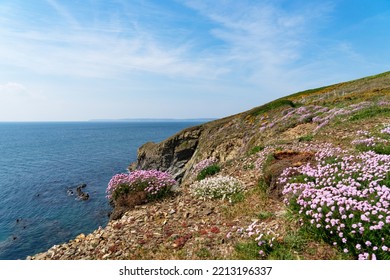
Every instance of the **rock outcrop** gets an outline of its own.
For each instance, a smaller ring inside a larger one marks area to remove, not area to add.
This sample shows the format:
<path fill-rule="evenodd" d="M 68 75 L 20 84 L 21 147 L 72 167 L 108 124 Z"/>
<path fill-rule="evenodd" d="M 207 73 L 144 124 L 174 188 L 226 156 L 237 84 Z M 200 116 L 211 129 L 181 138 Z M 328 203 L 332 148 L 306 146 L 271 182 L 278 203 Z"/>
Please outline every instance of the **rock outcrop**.
<path fill-rule="evenodd" d="M 158 144 L 150 142 L 146 143 L 138 149 L 138 157 L 137 162 L 133 163 L 129 168 L 130 170 L 139 169 L 155 169 L 168 172 L 173 175 L 176 180 L 180 180 L 184 175 L 187 163 L 191 160 L 196 150 L 203 130 L 203 126 L 195 126 L 179 133 Z"/>

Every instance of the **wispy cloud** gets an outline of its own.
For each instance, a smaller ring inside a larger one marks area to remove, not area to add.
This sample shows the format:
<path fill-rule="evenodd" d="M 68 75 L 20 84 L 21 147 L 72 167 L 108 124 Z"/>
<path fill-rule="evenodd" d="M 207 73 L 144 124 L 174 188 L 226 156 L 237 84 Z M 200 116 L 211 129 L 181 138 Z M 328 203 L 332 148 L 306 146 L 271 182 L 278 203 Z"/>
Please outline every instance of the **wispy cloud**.
<path fill-rule="evenodd" d="M 67 23 L 73 28 L 80 28 L 80 26 L 78 22 L 74 16 L 62 5 L 60 4 L 55 0 L 45 0 L 60 16 L 61 17 L 66 20 Z"/>
<path fill-rule="evenodd" d="M 224 43 L 224 47 L 219 59 L 223 59 L 226 64 L 230 66 L 230 71 L 246 81 L 261 87 L 276 90 L 277 88 L 286 89 L 283 85 L 289 82 L 291 89 L 292 76 L 296 71 L 300 61 L 304 55 L 305 49 L 314 30 L 315 25 L 324 18 L 332 7 L 325 2 L 313 11 L 309 3 L 299 9 L 286 11 L 280 6 L 273 4 L 278 2 L 260 1 L 255 3 L 244 1 L 216 1 L 208 2 L 193 0 L 187 1 L 187 5 L 196 10 L 202 15 L 215 23 L 215 27 L 209 32 Z"/>
<path fill-rule="evenodd" d="M 158 100 L 157 107 L 171 108 L 160 114 L 186 113 L 195 115 L 199 112 L 213 112 L 209 116 L 222 116 L 240 111 L 295 91 L 353 78 L 352 72 L 360 74 L 358 67 L 371 65 L 372 69 L 383 69 L 385 49 L 378 53 L 376 63 L 368 63 L 367 53 L 372 56 L 369 45 L 365 54 L 357 46 L 357 42 L 343 35 L 354 36 L 362 28 L 371 29 L 363 19 L 352 31 L 343 25 L 344 31 L 337 34 L 340 24 L 331 16 L 340 16 L 335 6 L 340 2 L 332 0 L 317 1 L 221 0 L 208 1 L 198 0 L 187 0 L 153 1 L 149 0 L 73 1 L 48 0 L 32 2 L 20 0 L 3 0 L 0 9 L 0 104 L 3 100 L 6 91 L 8 98 L 26 92 L 32 96 L 43 96 L 55 115 L 58 108 L 65 108 L 64 103 L 70 104 L 72 108 L 82 108 L 87 100 L 93 98 L 98 114 L 104 106 L 112 114 L 127 113 L 124 99 L 138 105 L 131 112 L 137 115 L 148 113 L 150 100 Z M 377 21 L 376 26 L 386 26 L 388 17 L 372 18 L 377 12 L 369 17 Z M 381 34 L 388 34 L 384 27 Z M 10 109 L 9 115 L 16 116 Z"/>
<path fill-rule="evenodd" d="M 170 21 L 174 21 L 172 12 L 147 2 L 137 2 L 138 6 L 122 1 L 122 11 L 112 12 L 108 18 L 80 23 L 70 10 L 55 0 L 45 0 L 67 24 L 48 28 L 44 26 L 33 29 L 20 29 L 16 30 L 0 28 L 0 35 L 4 38 L 0 48 L 0 55 L 3 61 L 44 74 L 92 77 L 112 77 L 125 72 L 129 73 L 142 71 L 169 77 L 202 79 L 206 80 L 224 78 L 230 79 L 232 75 L 244 81 L 259 85 L 277 77 L 283 72 L 285 77 L 287 69 L 300 59 L 305 43 L 303 38 L 312 24 L 313 12 L 302 8 L 292 13 L 286 11 L 267 2 L 247 3 L 243 1 L 187 1 L 187 6 L 199 13 L 208 21 L 212 22 L 209 30 L 204 30 L 214 43 L 197 48 L 196 39 L 189 37 L 181 41 L 175 38 L 175 34 L 190 34 L 191 30 L 183 31 L 183 27 L 175 25 L 150 26 L 137 16 L 137 8 L 154 16 L 154 21 L 171 16 Z M 95 7 L 91 6 L 91 14 Z"/>
<path fill-rule="evenodd" d="M 112 26 L 100 22 L 98 29 L 92 24 L 79 25 L 75 19 L 53 1 L 49 1 L 62 16 L 78 28 L 67 30 L 55 27 L 48 30 L 44 27 L 33 30 L 26 29 L 22 30 L 13 30 L 0 27 L 0 35 L 3 39 L 0 48 L 0 57 L 3 62 L 43 74 L 89 77 L 112 77 L 124 72 L 143 71 L 166 76 L 189 77 L 201 76 L 205 78 L 212 76 L 212 73 L 217 73 L 219 69 L 210 69 L 210 65 L 201 60 L 190 59 L 191 55 L 189 50 L 190 46 L 186 42 L 175 46 L 164 41 L 157 40 L 153 30 L 149 30 L 141 26 L 133 27 L 130 34 L 121 32 L 121 27 L 112 28 Z"/>

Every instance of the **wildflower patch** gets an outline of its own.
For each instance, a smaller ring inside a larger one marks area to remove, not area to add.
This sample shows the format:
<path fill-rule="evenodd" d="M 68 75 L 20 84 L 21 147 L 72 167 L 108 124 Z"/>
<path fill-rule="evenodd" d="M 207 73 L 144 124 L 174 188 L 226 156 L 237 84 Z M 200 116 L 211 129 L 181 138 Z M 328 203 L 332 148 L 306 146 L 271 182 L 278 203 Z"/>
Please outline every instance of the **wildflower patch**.
<path fill-rule="evenodd" d="M 310 225 L 315 231 L 327 241 L 340 248 L 344 253 L 349 254 L 359 259 L 390 259 L 389 242 L 390 222 L 390 156 L 377 154 L 371 151 L 359 153 L 358 155 L 331 155 L 320 151 L 316 153 L 316 164 L 308 164 L 297 167 L 291 167 L 286 169 L 279 178 L 279 182 L 285 184 L 283 192 L 285 196 L 285 203 L 302 216 L 302 223 Z"/>
<path fill-rule="evenodd" d="M 245 189 L 243 182 L 233 177 L 227 176 L 218 176 L 206 178 L 198 182 L 196 182 L 190 186 L 190 190 L 193 195 L 200 198 L 207 199 L 218 199 L 227 200 L 230 202 L 234 202 L 237 195 L 241 194 Z"/>
<path fill-rule="evenodd" d="M 165 194 L 170 191 L 171 187 L 178 183 L 173 179 L 171 175 L 166 172 L 155 170 L 136 170 L 127 174 L 118 174 L 113 176 L 109 183 L 106 191 L 108 199 L 112 199 L 116 200 L 120 197 L 124 195 L 139 194 L 144 194 L 144 196 L 150 199 L 161 197 Z"/>

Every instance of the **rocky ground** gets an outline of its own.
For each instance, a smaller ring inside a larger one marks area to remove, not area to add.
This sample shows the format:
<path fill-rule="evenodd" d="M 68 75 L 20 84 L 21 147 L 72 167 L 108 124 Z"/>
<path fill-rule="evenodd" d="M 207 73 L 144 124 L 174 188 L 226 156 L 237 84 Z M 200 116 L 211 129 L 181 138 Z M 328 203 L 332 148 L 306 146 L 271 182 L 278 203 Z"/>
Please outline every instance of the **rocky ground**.
<path fill-rule="evenodd" d="M 184 184 L 170 197 L 139 206 L 125 213 L 121 219 L 110 221 L 105 228 L 100 228 L 87 235 L 81 234 L 74 239 L 66 243 L 54 246 L 47 251 L 27 258 L 31 260 L 75 260 L 82 259 L 86 260 L 157 259 L 239 259 L 235 247 L 246 239 L 235 233 L 240 228 L 245 228 L 254 222 L 261 222 L 264 231 L 272 230 L 278 233 L 279 242 L 283 242 L 285 235 L 292 230 L 297 230 L 298 226 L 296 222 L 286 220 L 284 204 L 276 197 L 264 197 L 259 189 L 258 182 L 263 173 L 255 167 L 258 157 L 258 153 L 226 163 L 221 171 L 222 175 L 229 175 L 244 181 L 246 188 L 245 201 L 233 204 L 219 200 L 201 200 L 192 196 L 189 192 L 190 184 Z M 323 244 L 308 242 L 306 246 L 311 246 L 312 250 L 303 254 L 296 252 L 296 258 L 321 259 L 331 258 L 333 253 L 331 248 Z M 266 217 L 261 217 L 261 213 L 274 213 Z"/>
<path fill-rule="evenodd" d="M 81 234 L 67 243 L 54 246 L 47 251 L 27 258 L 34 260 L 40 260 L 49 259 L 54 260 L 97 259 L 227 259 L 234 258 L 234 247 L 238 239 L 234 238 L 227 238 L 227 234 L 234 231 L 240 227 L 245 227 L 257 220 L 254 215 L 248 215 L 247 209 L 242 210 L 239 205 L 232 205 L 225 201 L 210 201 L 201 200 L 190 195 L 188 185 L 183 185 L 172 197 L 138 206 L 126 213 L 121 219 L 109 222 L 105 228 L 100 228 L 87 235 Z M 230 163 L 223 169 L 222 173 L 235 176 L 245 182 L 248 191 L 255 189 L 259 172 L 250 167 L 254 159 L 250 157 Z M 282 204 L 278 201 L 268 202 L 267 208 L 275 213 L 282 211 Z M 245 208 L 249 208 L 252 213 L 267 205 L 245 205 Z M 278 222 L 275 218 L 268 221 L 270 225 L 275 226 Z"/>

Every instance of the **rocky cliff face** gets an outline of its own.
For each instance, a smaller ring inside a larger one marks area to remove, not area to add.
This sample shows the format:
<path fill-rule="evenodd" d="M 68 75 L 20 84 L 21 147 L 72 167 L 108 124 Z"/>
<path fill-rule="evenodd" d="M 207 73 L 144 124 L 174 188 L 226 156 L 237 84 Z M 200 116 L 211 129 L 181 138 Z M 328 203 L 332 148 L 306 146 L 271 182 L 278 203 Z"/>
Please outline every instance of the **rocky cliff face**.
<path fill-rule="evenodd" d="M 155 169 L 171 173 L 176 179 L 180 180 L 184 175 L 188 163 L 193 156 L 198 146 L 201 135 L 203 131 L 203 126 L 196 126 L 191 128 L 186 129 L 179 133 L 158 144 L 150 142 L 146 143 L 138 149 L 138 157 L 137 162 L 133 163 L 129 168 L 130 170 L 139 169 Z"/>
<path fill-rule="evenodd" d="M 154 143 L 148 142 L 139 148 L 137 161 L 130 165 L 129 170 L 140 169 L 155 169 L 171 173 L 178 181 L 186 178 L 193 165 L 205 158 L 215 158 L 222 163 L 246 154 L 249 147 L 255 144 L 258 134 L 257 124 L 252 123 L 245 113 L 233 116 L 186 129 L 160 143 Z"/>

